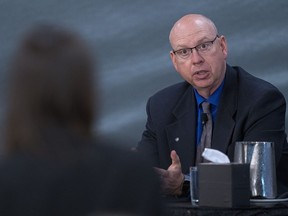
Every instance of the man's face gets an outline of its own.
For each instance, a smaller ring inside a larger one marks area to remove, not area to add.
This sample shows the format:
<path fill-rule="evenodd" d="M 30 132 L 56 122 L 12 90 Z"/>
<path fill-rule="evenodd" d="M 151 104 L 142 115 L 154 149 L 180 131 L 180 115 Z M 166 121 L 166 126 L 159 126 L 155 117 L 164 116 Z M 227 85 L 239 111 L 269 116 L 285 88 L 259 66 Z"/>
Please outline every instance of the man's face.
<path fill-rule="evenodd" d="M 181 76 L 195 88 L 200 95 L 207 98 L 218 88 L 224 79 L 226 67 L 227 47 L 226 41 L 224 36 L 216 37 L 217 33 L 212 29 L 206 26 L 200 26 L 175 30 L 170 38 L 171 45 L 174 51 L 180 50 L 184 48 L 191 48 L 198 46 L 192 50 L 192 53 L 188 54 L 185 58 L 181 57 L 181 53 L 171 51 L 170 56 L 175 68 Z M 210 49 L 205 50 L 208 44 Z M 183 51 L 187 51 L 191 52 L 191 49 L 185 50 Z M 201 49 L 204 48 L 204 51 Z"/>

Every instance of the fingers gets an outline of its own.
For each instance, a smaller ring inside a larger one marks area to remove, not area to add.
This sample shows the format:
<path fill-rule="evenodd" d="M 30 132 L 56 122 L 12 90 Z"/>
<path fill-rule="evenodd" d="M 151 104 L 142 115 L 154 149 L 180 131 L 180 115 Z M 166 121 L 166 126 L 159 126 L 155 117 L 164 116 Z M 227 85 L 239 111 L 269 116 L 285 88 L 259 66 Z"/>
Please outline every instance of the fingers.
<path fill-rule="evenodd" d="M 167 170 L 156 167 L 154 167 L 154 169 L 156 172 L 161 178 L 166 177 L 170 174 L 168 173 Z"/>
<path fill-rule="evenodd" d="M 154 169 L 159 176 L 161 181 L 161 185 L 162 191 L 165 194 L 177 195 L 181 194 L 182 190 L 182 185 L 184 177 L 182 173 L 181 164 L 180 159 L 175 150 L 172 150 L 170 154 L 170 155 L 172 162 L 170 166 L 169 166 L 167 170 L 156 167 L 154 167 Z"/>
<path fill-rule="evenodd" d="M 159 176 L 161 183 L 161 189 L 163 194 L 176 195 L 180 195 L 182 192 L 182 187 L 184 176 L 181 172 L 181 170 L 177 170 L 176 172 L 170 169 L 166 170 L 159 168 L 155 167 L 154 169 Z"/>

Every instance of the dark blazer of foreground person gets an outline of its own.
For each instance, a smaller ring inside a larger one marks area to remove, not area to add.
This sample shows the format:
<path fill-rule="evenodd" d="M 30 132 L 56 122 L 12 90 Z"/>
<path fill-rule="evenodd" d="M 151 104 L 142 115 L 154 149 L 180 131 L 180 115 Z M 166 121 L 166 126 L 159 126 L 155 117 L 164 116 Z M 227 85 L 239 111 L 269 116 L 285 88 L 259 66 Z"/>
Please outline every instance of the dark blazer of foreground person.
<path fill-rule="evenodd" d="M 160 210 L 161 205 L 157 196 L 158 186 L 156 181 L 151 175 L 151 170 L 135 155 L 120 149 L 109 148 L 110 143 L 96 142 L 78 137 L 62 128 L 51 129 L 46 131 L 46 143 L 41 146 L 45 151 L 50 152 L 48 156 L 33 155 L 23 152 L 15 154 L 8 159 L 1 162 L 0 171 L 0 215 L 36 215 L 46 216 L 57 215 L 112 215 L 117 214 L 122 215 L 160 215 Z"/>
<path fill-rule="evenodd" d="M 275 143 L 275 156 L 278 167 L 277 171 L 278 181 L 278 189 L 280 194 L 287 190 L 288 178 L 285 166 L 288 156 L 288 151 L 285 130 L 285 117 L 286 103 L 282 94 L 273 86 L 267 82 L 257 78 L 251 75 L 239 67 L 230 67 L 228 64 L 224 83 L 223 92 L 218 110 L 218 114 L 215 120 L 211 147 L 227 154 L 232 162 L 234 155 L 235 142 L 244 140 L 271 141 Z M 171 165 L 170 153 L 171 149 L 175 149 L 181 160 L 182 172 L 189 173 L 189 167 L 195 165 L 196 146 L 191 144 L 195 142 L 196 138 L 196 130 L 197 112 L 196 108 L 197 104 L 193 92 L 193 87 L 186 82 L 182 82 L 165 89 L 157 93 L 148 100 L 147 107 L 148 120 L 146 126 L 147 130 L 143 134 L 142 139 L 138 147 L 140 151 L 144 151 L 149 154 L 149 158 L 153 159 L 154 166 L 166 169 Z M 157 141 L 150 138 L 157 137 Z M 174 140 L 177 136 L 180 140 Z"/>
<path fill-rule="evenodd" d="M 93 138 L 92 128 L 97 105 L 94 101 L 98 102 L 96 97 L 97 83 L 92 82 L 95 78 L 91 54 L 83 41 L 73 33 L 58 27 L 47 25 L 35 27 L 26 34 L 11 62 L 9 91 L 4 134 L 4 145 L 5 151 L 0 163 L 0 216 L 7 216 L 19 215 L 23 216 L 80 215 L 159 215 L 161 211 L 161 205 L 159 197 L 159 184 L 152 169 L 143 158 L 134 156 L 124 150 L 112 148 L 110 143 Z"/>

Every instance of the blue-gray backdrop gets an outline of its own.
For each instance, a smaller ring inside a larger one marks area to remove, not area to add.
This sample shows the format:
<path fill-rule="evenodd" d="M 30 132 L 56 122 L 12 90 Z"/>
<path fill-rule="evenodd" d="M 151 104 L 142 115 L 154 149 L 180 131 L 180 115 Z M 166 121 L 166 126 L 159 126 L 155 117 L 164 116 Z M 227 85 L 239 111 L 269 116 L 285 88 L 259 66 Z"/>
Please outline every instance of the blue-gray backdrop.
<path fill-rule="evenodd" d="M 287 57 L 288 41 L 288 0 L 217 0 L 115 0 L 4 0 L 0 0 L 0 119 L 3 119 L 3 110 L 5 106 L 5 100 L 7 77 L 6 68 L 7 62 L 22 33 L 33 24 L 43 21 L 63 25 L 78 31 L 91 45 L 101 63 L 99 80 L 101 87 L 101 108 L 99 121 L 95 125 L 101 132 L 121 141 L 123 145 L 129 147 L 135 145 L 140 138 L 146 120 L 145 105 L 149 96 L 160 89 L 181 80 L 170 62 L 168 35 L 171 27 L 176 20 L 187 13 L 202 13 L 214 20 L 220 33 L 227 37 L 229 48 L 229 55 L 228 62 L 233 65 L 240 65 L 251 73 L 272 83 L 280 89 L 288 100 L 288 61 Z"/>

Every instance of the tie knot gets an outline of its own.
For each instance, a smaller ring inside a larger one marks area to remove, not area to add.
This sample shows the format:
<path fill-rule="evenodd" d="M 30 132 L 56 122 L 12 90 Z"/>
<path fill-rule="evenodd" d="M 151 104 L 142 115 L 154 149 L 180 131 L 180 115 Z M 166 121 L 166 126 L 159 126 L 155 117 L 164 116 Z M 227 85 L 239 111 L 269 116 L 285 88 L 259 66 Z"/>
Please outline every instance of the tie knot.
<path fill-rule="evenodd" d="M 205 101 L 201 104 L 202 106 L 203 112 L 206 113 L 210 113 L 210 103 L 209 103 Z"/>

